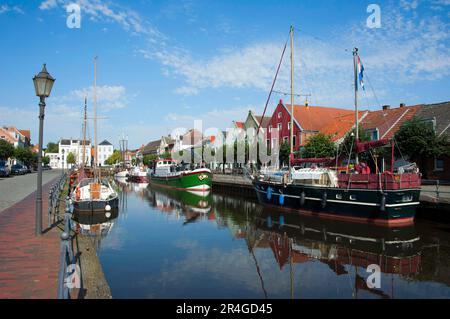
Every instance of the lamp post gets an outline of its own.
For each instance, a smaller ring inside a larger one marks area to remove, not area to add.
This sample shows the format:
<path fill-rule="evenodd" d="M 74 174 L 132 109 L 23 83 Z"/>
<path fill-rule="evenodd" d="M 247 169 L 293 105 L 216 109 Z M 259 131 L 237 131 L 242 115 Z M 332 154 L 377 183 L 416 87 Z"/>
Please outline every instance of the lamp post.
<path fill-rule="evenodd" d="M 49 97 L 55 80 L 48 72 L 46 68 L 46 64 L 44 64 L 41 72 L 33 78 L 36 96 L 40 97 L 39 110 L 39 141 L 38 164 L 37 186 L 36 203 L 36 210 L 35 235 L 40 236 L 42 232 L 42 160 L 43 138 L 43 130 L 45 105 L 45 98 Z"/>

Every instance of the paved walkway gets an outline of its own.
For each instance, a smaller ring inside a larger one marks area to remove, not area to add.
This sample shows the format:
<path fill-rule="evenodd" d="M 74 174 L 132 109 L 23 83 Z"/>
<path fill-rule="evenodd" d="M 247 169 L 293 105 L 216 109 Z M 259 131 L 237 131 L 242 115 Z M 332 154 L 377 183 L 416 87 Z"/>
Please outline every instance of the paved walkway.
<path fill-rule="evenodd" d="M 57 281 L 59 265 L 60 237 L 60 232 L 57 227 L 39 237 L 34 237 L 35 209 L 35 192 L 0 213 L 0 299 L 8 298 L 33 299 L 57 298 Z M 47 224 L 47 198 L 52 183 L 56 182 L 57 177 L 53 175 L 53 179 L 43 187 L 43 221 L 44 229 Z M 52 175 L 46 174 L 48 181 Z"/>
<path fill-rule="evenodd" d="M 36 191 L 37 177 L 37 173 L 34 173 L 25 175 L 14 176 L 7 178 L 0 178 L 0 213 L 7 208 L 10 207 L 24 198 L 35 191 Z M 58 176 L 62 173 L 61 170 L 49 170 L 43 172 L 43 184 L 44 184 Z M 44 200 L 46 199 L 44 196 Z"/>

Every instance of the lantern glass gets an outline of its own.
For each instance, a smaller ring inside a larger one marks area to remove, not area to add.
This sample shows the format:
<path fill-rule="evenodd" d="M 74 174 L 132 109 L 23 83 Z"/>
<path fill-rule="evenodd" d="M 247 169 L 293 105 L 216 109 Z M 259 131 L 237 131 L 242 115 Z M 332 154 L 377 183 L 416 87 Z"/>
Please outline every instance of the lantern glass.
<path fill-rule="evenodd" d="M 49 97 L 55 80 L 48 72 L 46 68 L 46 65 L 44 64 L 42 71 L 37 75 L 33 78 L 33 80 L 35 88 L 36 95 L 40 97 Z"/>

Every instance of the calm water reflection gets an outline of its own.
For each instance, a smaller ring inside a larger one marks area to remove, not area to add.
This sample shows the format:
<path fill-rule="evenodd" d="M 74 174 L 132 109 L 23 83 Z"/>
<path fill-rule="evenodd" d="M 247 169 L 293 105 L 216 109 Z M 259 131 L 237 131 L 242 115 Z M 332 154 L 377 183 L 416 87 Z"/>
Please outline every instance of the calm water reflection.
<path fill-rule="evenodd" d="M 348 298 L 450 298 L 450 240 L 449 227 L 421 222 L 412 227 L 388 230 L 382 228 L 338 222 L 329 222 L 266 210 L 251 201 L 214 194 L 204 198 L 188 193 L 154 189 L 144 184 L 122 184 L 120 214 L 95 220 L 86 217 L 79 219 L 84 234 L 92 236 L 96 240 L 104 271 L 115 298 Z M 369 275 L 365 270 L 368 264 L 379 264 L 382 271 L 380 289 L 371 290 L 367 288 L 366 280 Z"/>

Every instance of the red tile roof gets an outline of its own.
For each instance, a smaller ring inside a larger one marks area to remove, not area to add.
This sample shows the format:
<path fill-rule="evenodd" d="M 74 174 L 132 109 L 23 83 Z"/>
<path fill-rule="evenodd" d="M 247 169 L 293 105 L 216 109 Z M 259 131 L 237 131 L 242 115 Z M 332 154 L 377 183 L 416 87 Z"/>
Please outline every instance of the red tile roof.
<path fill-rule="evenodd" d="M 30 130 L 19 130 L 20 133 L 27 138 L 30 139 Z"/>
<path fill-rule="evenodd" d="M 235 121 L 235 125 L 237 129 L 238 128 L 245 129 L 245 124 L 246 123 L 242 122 Z"/>
<path fill-rule="evenodd" d="M 331 124 L 336 121 L 336 119 L 347 115 L 354 114 L 354 110 L 327 107 L 311 106 L 298 105 L 294 105 L 294 116 L 302 128 L 307 131 L 319 131 L 323 128 Z M 285 105 L 289 112 L 291 108 L 289 105 Z"/>
<path fill-rule="evenodd" d="M 408 106 L 385 110 L 372 111 L 361 121 L 361 126 L 366 129 L 378 129 L 380 139 L 389 139 L 393 137 L 403 123 L 408 120 L 412 118 L 420 108 L 420 104 L 415 106 Z"/>
<path fill-rule="evenodd" d="M 334 142 L 342 138 L 354 127 L 355 123 L 355 115 L 353 111 L 352 114 L 349 114 L 338 117 L 320 130 L 323 134 L 331 135 Z M 369 112 L 367 111 L 359 111 L 358 115 L 360 122 Z"/>

